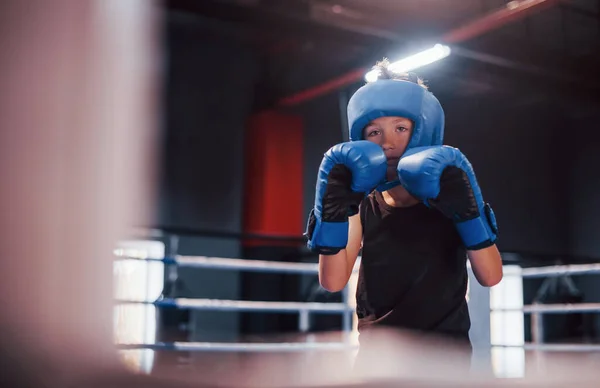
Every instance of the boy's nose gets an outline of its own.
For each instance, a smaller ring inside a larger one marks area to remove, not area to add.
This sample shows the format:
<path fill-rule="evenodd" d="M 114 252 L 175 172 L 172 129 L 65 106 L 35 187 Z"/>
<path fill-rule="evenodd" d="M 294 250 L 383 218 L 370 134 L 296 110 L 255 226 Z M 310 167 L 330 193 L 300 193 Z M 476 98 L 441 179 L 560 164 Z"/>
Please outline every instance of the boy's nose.
<path fill-rule="evenodd" d="M 382 137 L 382 141 L 381 145 L 384 151 L 395 149 L 393 144 L 390 140 L 388 136 L 387 138 L 384 134 Z"/>

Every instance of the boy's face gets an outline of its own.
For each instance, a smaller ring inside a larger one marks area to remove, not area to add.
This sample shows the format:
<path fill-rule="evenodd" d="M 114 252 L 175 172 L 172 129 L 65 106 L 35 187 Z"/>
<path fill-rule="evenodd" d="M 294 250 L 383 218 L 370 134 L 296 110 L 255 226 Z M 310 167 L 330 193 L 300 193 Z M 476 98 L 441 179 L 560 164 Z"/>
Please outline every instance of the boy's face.
<path fill-rule="evenodd" d="M 393 180 L 397 179 L 397 174 L 396 169 L 399 160 L 405 151 L 409 143 L 413 129 L 413 122 L 409 119 L 401 117 L 391 116 L 377 118 L 372 121 L 364 128 L 363 133 L 364 139 L 375 143 L 381 146 L 384 151 L 388 161 L 388 167 L 387 174 L 388 180 Z"/>

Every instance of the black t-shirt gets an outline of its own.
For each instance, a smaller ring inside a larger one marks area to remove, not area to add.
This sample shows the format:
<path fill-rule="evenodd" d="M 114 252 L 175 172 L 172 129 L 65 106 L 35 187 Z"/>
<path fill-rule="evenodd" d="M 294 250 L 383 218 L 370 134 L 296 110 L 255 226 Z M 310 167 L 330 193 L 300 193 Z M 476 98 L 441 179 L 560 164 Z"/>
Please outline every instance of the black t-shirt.
<path fill-rule="evenodd" d="M 421 203 L 408 207 L 394 208 L 385 203 L 381 193 L 374 191 L 361 203 L 360 212 L 363 229 L 363 246 L 357 292 L 357 313 L 359 320 L 359 331 L 371 325 L 386 326 L 452 336 L 458 339 L 468 339 L 470 320 L 466 299 L 468 277 L 466 265 L 467 258 L 465 249 L 453 223 L 438 211 L 427 207 Z"/>

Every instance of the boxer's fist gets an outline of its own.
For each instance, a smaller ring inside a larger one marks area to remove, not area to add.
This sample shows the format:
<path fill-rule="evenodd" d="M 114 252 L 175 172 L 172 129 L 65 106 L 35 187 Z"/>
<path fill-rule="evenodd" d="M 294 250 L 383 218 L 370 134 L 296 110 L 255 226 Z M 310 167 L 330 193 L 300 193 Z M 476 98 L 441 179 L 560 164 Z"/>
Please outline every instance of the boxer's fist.
<path fill-rule="evenodd" d="M 424 201 L 427 205 L 437 209 L 449 218 L 453 220 L 462 239 L 467 249 L 474 250 L 480 249 L 493 245 L 497 238 L 497 227 L 494 214 L 490 206 L 484 201 L 471 164 L 467 159 L 458 149 L 448 146 L 417 147 L 408 151 L 399 161 L 397 170 L 401 185 L 414 196 Z"/>
<path fill-rule="evenodd" d="M 348 238 L 348 217 L 357 213 L 360 203 L 366 195 L 385 179 L 387 167 L 387 159 L 381 147 L 374 143 L 367 141 L 356 141 L 337 144 L 326 152 L 320 166 L 316 187 L 315 203 L 309 217 L 306 235 L 308 239 L 308 247 L 314 252 L 322 254 L 335 254 L 347 246 Z"/>

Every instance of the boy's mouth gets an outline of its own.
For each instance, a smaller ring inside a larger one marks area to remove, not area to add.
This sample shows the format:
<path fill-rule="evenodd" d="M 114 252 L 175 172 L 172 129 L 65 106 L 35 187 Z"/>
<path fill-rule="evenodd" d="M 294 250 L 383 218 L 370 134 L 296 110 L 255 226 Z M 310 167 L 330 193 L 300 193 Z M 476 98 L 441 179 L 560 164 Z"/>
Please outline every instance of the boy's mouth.
<path fill-rule="evenodd" d="M 392 158 L 388 158 L 387 161 L 387 165 L 390 166 L 397 166 L 398 162 L 399 162 L 399 158 L 394 157 Z"/>

